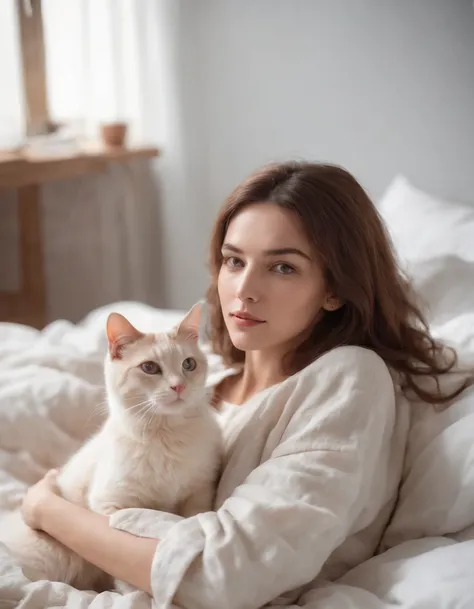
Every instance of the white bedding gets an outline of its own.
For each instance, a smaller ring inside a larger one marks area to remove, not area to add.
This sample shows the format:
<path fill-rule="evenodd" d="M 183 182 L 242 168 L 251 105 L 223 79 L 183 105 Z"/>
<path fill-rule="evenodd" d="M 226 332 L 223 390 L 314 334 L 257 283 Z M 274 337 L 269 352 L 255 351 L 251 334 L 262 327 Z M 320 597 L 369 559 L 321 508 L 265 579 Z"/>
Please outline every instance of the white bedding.
<path fill-rule="evenodd" d="M 474 389 L 469 389 L 450 409 L 439 415 L 423 407 L 415 408 L 399 502 L 383 541 L 383 553 L 357 567 L 336 583 L 324 585 L 301 599 L 300 607 L 337 609 L 440 608 L 473 609 L 474 598 Z M 0 324 L 0 512 L 18 507 L 25 489 L 52 466 L 59 465 L 73 452 L 101 420 L 99 405 L 103 402 L 102 364 L 105 347 L 104 322 L 109 310 L 120 310 L 142 328 L 165 329 L 179 319 L 181 312 L 155 310 L 136 303 L 121 303 L 93 312 L 78 326 L 60 320 L 41 332 L 9 324 Z M 77 591 L 61 583 L 27 582 L 4 546 L 0 546 L 0 608 L 36 609 L 46 607 L 143 609 L 152 606 L 150 597 L 139 592 L 122 597 L 112 591 L 98 595 Z M 440 309 L 431 313 L 436 333 L 462 346 L 463 352 L 474 359 L 474 308 L 471 298 L 474 282 L 474 263 L 465 273 L 465 306 L 459 306 L 459 289 L 452 303 L 445 294 Z M 447 267 L 459 261 L 448 258 L 419 266 L 418 285 L 429 300 L 434 277 L 447 288 L 454 275 Z M 440 280 L 440 268 L 446 271 Z"/>

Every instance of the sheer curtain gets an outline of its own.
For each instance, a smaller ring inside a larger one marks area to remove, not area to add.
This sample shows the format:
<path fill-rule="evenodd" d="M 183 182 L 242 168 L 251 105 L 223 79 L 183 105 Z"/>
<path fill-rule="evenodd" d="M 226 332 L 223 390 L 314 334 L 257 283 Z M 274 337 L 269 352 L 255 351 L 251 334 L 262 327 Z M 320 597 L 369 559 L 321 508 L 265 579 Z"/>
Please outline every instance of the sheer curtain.
<path fill-rule="evenodd" d="M 147 79 L 159 57 L 155 48 L 158 43 L 158 23 L 154 2 L 139 2 L 127 0 L 42 0 L 49 108 L 52 120 L 76 122 L 87 136 L 96 136 L 99 123 L 124 120 L 129 127 L 128 142 L 161 144 L 157 126 L 150 123 L 147 108 L 150 95 L 155 95 Z M 154 270 L 157 254 L 154 244 L 153 228 L 158 229 L 156 221 L 157 201 L 154 178 L 140 163 L 133 163 L 110 169 L 107 175 L 83 179 L 74 191 L 77 206 L 75 222 L 82 225 L 82 239 L 89 251 L 89 267 L 96 278 L 91 289 L 101 294 L 89 306 L 120 299 L 134 299 L 157 304 L 161 279 Z M 49 189 L 50 275 L 62 274 L 66 278 L 64 266 L 54 246 L 58 225 L 57 219 L 62 216 L 61 201 L 67 194 L 67 185 L 54 185 Z M 76 308 L 79 295 L 75 294 L 70 306 Z M 79 210 L 81 202 L 90 208 L 81 214 Z M 58 300 L 61 285 L 56 285 Z"/>
<path fill-rule="evenodd" d="M 49 105 L 52 117 L 57 120 L 82 120 L 87 133 L 94 134 L 97 124 L 107 121 L 125 121 L 130 124 L 132 140 L 142 141 L 147 135 L 144 119 L 144 100 L 146 96 L 146 78 L 150 29 L 157 26 L 154 2 L 139 2 L 132 0 L 42 0 L 47 71 Z"/>

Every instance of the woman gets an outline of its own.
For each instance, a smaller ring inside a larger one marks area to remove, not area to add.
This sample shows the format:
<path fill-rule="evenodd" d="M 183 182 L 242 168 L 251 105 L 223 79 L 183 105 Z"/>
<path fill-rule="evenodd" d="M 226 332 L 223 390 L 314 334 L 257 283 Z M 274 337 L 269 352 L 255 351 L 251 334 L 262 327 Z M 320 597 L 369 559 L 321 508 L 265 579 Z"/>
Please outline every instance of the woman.
<path fill-rule="evenodd" d="M 212 349 L 239 372 L 223 379 L 215 390 L 216 404 L 225 419 L 226 455 L 214 512 L 186 519 L 155 512 L 159 539 L 142 538 L 119 529 L 120 519 L 108 519 L 71 504 L 55 494 L 53 473 L 30 490 L 22 508 L 28 525 L 43 530 L 103 570 L 152 594 L 159 608 L 175 603 L 183 609 L 248 608 L 296 603 L 309 606 L 313 592 L 321 582 L 335 579 L 375 553 L 394 504 L 400 479 L 409 419 L 407 393 L 440 407 L 455 395 L 443 395 L 438 384 L 423 382 L 447 373 L 455 364 L 455 356 L 433 340 L 394 259 L 386 233 L 375 208 L 355 178 L 339 167 L 306 163 L 284 163 L 262 168 L 234 190 L 217 218 L 211 245 L 212 282 L 208 295 Z"/>

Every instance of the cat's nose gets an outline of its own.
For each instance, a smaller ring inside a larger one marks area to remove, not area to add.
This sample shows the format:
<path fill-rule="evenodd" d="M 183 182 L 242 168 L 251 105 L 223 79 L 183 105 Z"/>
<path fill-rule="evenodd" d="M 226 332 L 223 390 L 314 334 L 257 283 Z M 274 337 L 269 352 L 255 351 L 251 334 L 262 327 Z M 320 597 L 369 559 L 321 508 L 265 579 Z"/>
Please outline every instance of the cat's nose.
<path fill-rule="evenodd" d="M 179 395 L 184 391 L 185 387 L 185 385 L 181 384 L 179 385 L 177 385 L 171 386 L 171 389 L 177 393 Z"/>

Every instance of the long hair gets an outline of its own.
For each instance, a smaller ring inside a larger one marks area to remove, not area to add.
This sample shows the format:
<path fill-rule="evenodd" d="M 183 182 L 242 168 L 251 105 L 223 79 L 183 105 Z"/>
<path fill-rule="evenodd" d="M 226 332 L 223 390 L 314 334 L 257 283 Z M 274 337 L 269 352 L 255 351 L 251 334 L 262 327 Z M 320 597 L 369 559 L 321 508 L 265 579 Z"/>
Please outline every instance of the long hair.
<path fill-rule="evenodd" d="M 219 213 L 213 230 L 210 249 L 211 282 L 207 295 L 210 312 L 210 330 L 213 349 L 230 365 L 244 361 L 245 354 L 233 345 L 225 325 L 217 290 L 217 282 L 222 263 L 221 249 L 229 224 L 234 216 L 248 205 L 272 202 L 297 215 L 323 269 L 327 288 L 344 303 L 337 311 L 327 312 L 315 323 L 307 338 L 288 359 L 288 373 L 292 374 L 337 346 L 356 345 L 374 350 L 392 370 L 398 371 L 403 391 L 412 390 L 423 401 L 441 405 L 451 400 L 463 390 L 467 382 L 450 394 L 442 394 L 438 377 L 450 371 L 457 363 L 456 353 L 432 337 L 408 279 L 399 268 L 389 237 L 374 205 L 362 187 L 352 175 L 338 166 L 303 162 L 288 162 L 268 165 L 252 174 L 231 193 Z M 422 387 L 422 377 L 434 379 L 436 384 Z"/>

